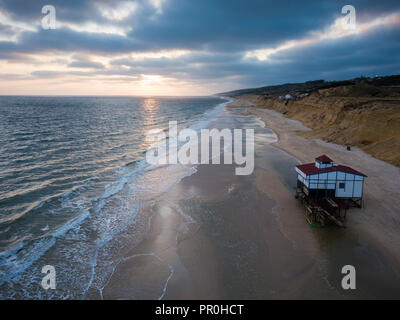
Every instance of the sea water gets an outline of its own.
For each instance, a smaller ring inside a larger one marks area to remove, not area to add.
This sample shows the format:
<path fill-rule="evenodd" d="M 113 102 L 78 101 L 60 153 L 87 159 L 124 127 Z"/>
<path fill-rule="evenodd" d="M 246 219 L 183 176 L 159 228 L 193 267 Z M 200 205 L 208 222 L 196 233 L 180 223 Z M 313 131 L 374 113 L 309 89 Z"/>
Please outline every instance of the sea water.
<path fill-rule="evenodd" d="M 193 174 L 197 167 L 177 165 L 151 166 L 145 161 L 145 154 L 149 146 L 145 138 L 146 134 L 153 129 L 162 129 L 167 133 L 169 121 L 177 121 L 179 127 L 199 130 L 206 127 L 217 118 L 227 100 L 216 97 L 165 98 L 126 97 L 13 97 L 2 96 L 0 102 L 0 298 L 84 298 L 90 286 L 102 286 L 107 279 L 101 278 L 108 273 L 97 268 L 113 268 L 114 262 L 109 256 L 122 248 L 127 241 L 123 239 L 128 228 L 134 229 L 135 217 L 142 204 L 170 188 L 184 177 Z M 57 273 L 57 290 L 45 292 L 40 286 L 42 277 L 41 268 L 46 265 L 55 265 Z M 122 242 L 110 241 L 120 236 Z M 135 237 L 132 229 L 128 236 Z"/>

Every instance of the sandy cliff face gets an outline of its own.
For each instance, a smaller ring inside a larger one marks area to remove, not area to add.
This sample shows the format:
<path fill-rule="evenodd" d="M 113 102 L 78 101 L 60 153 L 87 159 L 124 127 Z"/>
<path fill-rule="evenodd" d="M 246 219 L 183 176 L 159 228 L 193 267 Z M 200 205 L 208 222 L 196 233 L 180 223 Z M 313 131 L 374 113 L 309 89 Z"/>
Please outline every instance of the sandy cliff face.
<path fill-rule="evenodd" d="M 365 84 L 352 85 L 318 90 L 305 97 L 294 100 L 287 100 L 260 95 L 250 94 L 241 95 L 237 98 L 250 101 L 259 107 L 268 108 L 283 113 L 286 117 L 302 121 L 305 125 L 314 130 L 306 132 L 299 132 L 300 135 L 311 138 L 320 138 L 327 141 L 345 145 L 356 146 L 375 157 L 400 167 L 400 90 L 396 87 L 377 87 Z"/>

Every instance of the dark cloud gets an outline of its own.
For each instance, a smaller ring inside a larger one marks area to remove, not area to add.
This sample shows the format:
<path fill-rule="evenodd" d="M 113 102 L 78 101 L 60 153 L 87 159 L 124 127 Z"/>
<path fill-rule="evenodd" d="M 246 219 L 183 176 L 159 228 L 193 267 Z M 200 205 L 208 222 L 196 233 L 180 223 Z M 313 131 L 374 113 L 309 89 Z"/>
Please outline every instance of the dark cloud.
<path fill-rule="evenodd" d="M 104 65 L 103 64 L 91 61 L 74 61 L 69 64 L 68 63 L 68 67 L 77 68 L 84 68 L 99 69 L 103 69 L 104 67 Z"/>
<path fill-rule="evenodd" d="M 118 6 L 119 1 L 103 0 L 66 1 L 54 0 L 50 3 L 56 7 L 58 21 L 79 24 L 91 22 L 101 26 L 108 24 L 128 30 L 127 35 L 106 34 L 79 32 L 66 28 L 51 30 L 26 31 L 19 35 L 18 42 L 0 41 L 0 59 L 22 59 L 31 53 L 39 53 L 50 56 L 54 53 L 61 52 L 85 54 L 122 55 L 132 52 L 145 52 L 150 50 L 181 49 L 193 50 L 193 53 L 175 58 L 150 58 L 139 60 L 124 58 L 114 59 L 108 68 L 98 63 L 86 59 L 77 58 L 69 64 L 69 68 L 91 68 L 88 72 L 73 71 L 65 73 L 42 70 L 33 72 L 32 77 L 59 77 L 66 74 L 87 77 L 95 75 L 107 76 L 136 77 L 142 74 L 159 74 L 180 79 L 203 82 L 235 78 L 238 87 L 253 86 L 322 78 L 329 80 L 347 78 L 364 74 L 399 73 L 400 39 L 398 25 L 394 28 L 385 27 L 361 36 L 348 37 L 321 42 L 311 45 L 280 52 L 267 61 L 244 58 L 244 53 L 249 50 L 276 46 L 290 40 L 310 36 L 310 31 L 321 30 L 332 24 L 347 1 L 331 1 L 309 0 L 302 1 L 284 0 L 277 1 L 257 0 L 206 0 L 198 1 L 176 0 L 164 0 L 161 14 L 149 1 L 137 1 L 137 12 L 123 21 L 110 21 L 97 9 L 101 6 L 112 7 Z M 40 22 L 42 6 L 49 3 L 45 1 L 0 0 L 0 9 L 15 20 L 33 24 Z M 400 11 L 400 0 L 353 0 L 352 5 L 356 6 L 358 22 L 366 22 L 380 16 Z M 2 25 L 0 20 L 0 32 L 9 31 L 10 26 Z"/>
<path fill-rule="evenodd" d="M 69 21 L 73 21 L 80 22 L 95 19 L 100 19 L 100 16 L 97 12 L 95 5 L 96 2 L 92 0 L 50 0 L 52 1 L 44 0 L 0 0 L 0 8 L 11 14 L 12 18 L 28 22 L 37 22 L 41 20 L 42 16 L 41 10 L 43 6 L 51 4 L 56 8 L 57 16 L 58 18 Z"/>
<path fill-rule="evenodd" d="M 339 15 L 345 1 L 303 1 L 283 0 L 277 1 L 255 0 L 248 1 L 240 0 L 206 0 L 198 1 L 176 0 L 165 0 L 162 14 L 154 16 L 156 9 L 150 5 L 148 1 L 135 1 L 138 5 L 138 12 L 133 16 L 121 22 L 113 22 L 120 27 L 133 27 L 126 38 L 116 35 L 93 34 L 68 30 L 55 30 L 47 31 L 41 30 L 37 33 L 26 32 L 22 38 L 19 45 L 11 49 L 24 51 L 53 49 L 72 50 L 90 50 L 102 52 L 118 52 L 154 50 L 173 48 L 198 49 L 217 51 L 238 52 L 270 45 L 275 45 L 286 40 L 302 36 L 313 30 L 317 30 L 332 23 L 333 18 Z M 118 1 L 72 0 L 66 1 L 56 0 L 52 2 L 57 12 L 57 20 L 77 23 L 92 22 L 101 25 L 106 22 L 97 8 L 101 5 L 106 5 L 111 8 L 118 5 Z M 37 22 L 42 18 L 41 9 L 48 1 L 0 0 L 0 8 L 4 8 L 18 21 Z M 375 15 L 400 8 L 400 1 L 368 1 L 354 0 L 358 15 L 370 8 Z"/>

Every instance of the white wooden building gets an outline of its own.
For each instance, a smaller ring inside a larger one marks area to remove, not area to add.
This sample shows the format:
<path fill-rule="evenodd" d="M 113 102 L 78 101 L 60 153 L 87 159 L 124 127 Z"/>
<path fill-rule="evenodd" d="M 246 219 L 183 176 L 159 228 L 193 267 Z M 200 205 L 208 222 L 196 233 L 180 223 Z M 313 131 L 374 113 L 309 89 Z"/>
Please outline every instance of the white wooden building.
<path fill-rule="evenodd" d="M 336 164 L 330 158 L 325 155 L 323 155 L 316 158 L 315 162 L 296 166 L 296 171 L 298 175 L 298 187 L 302 188 L 305 193 L 313 197 L 320 197 L 350 199 L 361 199 L 363 195 L 363 186 L 366 175 L 358 171 L 347 166 Z"/>

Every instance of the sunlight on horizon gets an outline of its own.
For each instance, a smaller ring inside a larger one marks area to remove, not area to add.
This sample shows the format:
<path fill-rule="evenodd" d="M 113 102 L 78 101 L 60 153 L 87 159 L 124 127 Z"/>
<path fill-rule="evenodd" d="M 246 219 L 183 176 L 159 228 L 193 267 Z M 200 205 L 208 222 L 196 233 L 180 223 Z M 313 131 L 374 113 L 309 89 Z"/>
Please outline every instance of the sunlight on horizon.
<path fill-rule="evenodd" d="M 300 49 L 323 44 L 331 40 L 345 39 L 354 36 L 360 38 L 379 28 L 400 26 L 400 13 L 396 12 L 375 18 L 367 22 L 357 23 L 356 30 L 345 30 L 341 22 L 343 17 L 336 18 L 328 27 L 306 32 L 306 36 L 295 37 L 280 41 L 278 45 L 251 50 L 247 49 L 233 54 L 220 49 L 214 51 L 206 44 L 202 46 L 169 46 L 168 42 L 139 50 L 120 50 L 96 49 L 97 41 L 101 43 L 104 39 L 114 38 L 117 46 L 125 45 L 125 41 L 136 41 L 131 35 L 137 25 L 127 23 L 138 15 L 142 9 L 138 4 L 120 0 L 115 6 L 97 3 L 95 9 L 105 20 L 100 23 L 90 19 L 66 20 L 61 14 L 57 24 L 57 30 L 42 31 L 38 20 L 30 24 L 13 16 L 5 10 L 0 9 L 0 26 L 13 31 L 8 33 L 0 30 L 0 44 L 8 43 L 17 46 L 24 42 L 24 34 L 39 35 L 41 41 L 49 40 L 52 46 L 42 48 L 37 43 L 34 50 L 24 50 L 7 53 L 0 57 L 0 95 L 110 95 L 171 96 L 194 96 L 209 95 L 241 88 L 260 83 L 264 85 L 271 84 L 256 77 L 251 83 L 251 74 L 243 73 L 243 67 L 248 67 L 251 71 L 265 69 L 265 75 L 274 64 L 295 62 L 289 59 L 285 60 L 284 55 Z M 83 42 L 90 36 L 97 37 L 94 50 L 79 49 L 80 44 L 74 49 L 58 47 L 58 34 L 78 35 Z M 163 14 L 165 0 L 153 0 L 149 3 L 152 8 L 152 19 Z"/>

